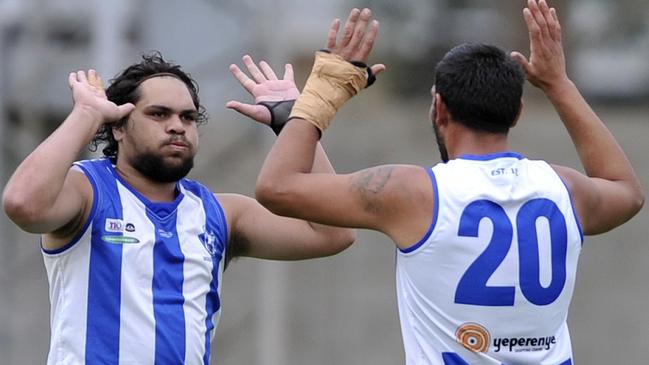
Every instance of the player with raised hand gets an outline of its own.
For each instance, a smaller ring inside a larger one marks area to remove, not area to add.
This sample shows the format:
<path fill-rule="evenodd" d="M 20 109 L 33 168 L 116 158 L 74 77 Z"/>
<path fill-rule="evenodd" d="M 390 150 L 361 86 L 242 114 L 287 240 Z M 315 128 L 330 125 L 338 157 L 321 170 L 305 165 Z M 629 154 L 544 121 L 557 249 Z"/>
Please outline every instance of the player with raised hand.
<path fill-rule="evenodd" d="M 351 61 L 366 62 L 377 35 L 378 23 L 369 24 L 370 10 L 352 11 L 340 41 L 338 22 L 334 22 L 329 32 L 326 52 L 318 52 L 304 91 L 296 102 L 290 119 L 270 151 L 258 178 L 256 194 L 259 201 L 275 213 L 325 224 L 377 230 L 389 236 L 397 246 L 396 273 L 398 304 L 407 364 L 460 365 L 538 364 L 565 365 L 574 363 L 567 321 L 583 236 L 612 230 L 635 215 L 644 203 L 644 192 L 622 149 L 567 76 L 561 40 L 561 30 L 555 10 L 543 0 L 529 0 L 523 14 L 530 36 L 530 59 L 517 52 L 510 55 L 497 47 L 476 43 L 462 44 L 450 50 L 436 66 L 430 115 L 443 162 L 429 168 L 411 165 L 383 165 L 348 174 L 320 174 L 309 171 L 320 135 L 325 132 L 339 107 L 368 84 L 368 72 Z M 527 158 L 509 149 L 508 132 L 520 118 L 525 75 L 553 104 L 571 137 L 587 173 Z M 384 67 L 374 65 L 371 69 L 376 74 Z"/>
<path fill-rule="evenodd" d="M 41 234 L 42 251 L 50 287 L 51 317 L 51 338 L 48 364 L 210 364 L 211 342 L 221 314 L 221 292 L 223 273 L 229 260 L 239 256 L 281 260 L 295 260 L 332 255 L 348 247 L 354 240 L 353 231 L 274 215 L 252 198 L 237 194 L 214 193 L 201 183 L 185 178 L 192 168 L 199 141 L 198 126 L 208 120 L 198 96 L 197 83 L 176 64 L 165 61 L 159 53 L 153 53 L 122 71 L 105 91 L 95 70 L 72 72 L 69 77 L 74 103 L 72 111 L 62 124 L 19 165 L 3 191 L 3 207 L 11 219 L 25 231 Z M 286 83 L 273 79 L 259 80 L 254 96 L 262 100 L 291 98 L 298 94 L 291 77 Z M 79 154 L 91 141 L 104 144 L 104 158 L 75 161 Z M 314 173 L 334 173 L 323 152 L 310 162 Z"/>

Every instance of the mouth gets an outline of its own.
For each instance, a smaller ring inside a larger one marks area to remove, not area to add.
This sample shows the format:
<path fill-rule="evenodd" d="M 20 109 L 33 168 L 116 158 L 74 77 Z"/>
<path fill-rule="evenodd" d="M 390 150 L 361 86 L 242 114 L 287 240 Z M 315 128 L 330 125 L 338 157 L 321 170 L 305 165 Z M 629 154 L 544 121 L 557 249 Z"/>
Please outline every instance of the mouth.
<path fill-rule="evenodd" d="M 191 145 L 188 142 L 180 140 L 176 140 L 165 143 L 164 146 L 169 146 L 174 149 L 181 150 L 185 150 L 190 149 Z"/>

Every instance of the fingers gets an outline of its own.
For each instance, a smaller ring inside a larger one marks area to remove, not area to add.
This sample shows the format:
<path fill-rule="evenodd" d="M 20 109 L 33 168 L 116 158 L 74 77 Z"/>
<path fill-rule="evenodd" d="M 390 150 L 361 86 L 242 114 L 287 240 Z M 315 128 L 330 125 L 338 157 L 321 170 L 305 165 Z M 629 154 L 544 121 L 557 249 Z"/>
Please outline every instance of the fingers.
<path fill-rule="evenodd" d="M 129 114 L 135 109 L 135 105 L 131 103 L 127 103 L 117 107 L 118 109 L 118 118 L 116 119 L 121 119 Z"/>
<path fill-rule="evenodd" d="M 550 8 L 551 20 L 552 18 L 550 30 L 552 34 L 553 39 L 558 42 L 561 42 L 562 38 L 561 33 L 561 27 L 555 8 Z"/>
<path fill-rule="evenodd" d="M 98 92 L 103 95 L 105 95 L 105 92 L 102 79 L 97 73 L 95 69 L 90 69 L 86 72 L 81 70 L 74 72 L 69 73 L 68 82 L 71 88 L 79 84 L 87 84 L 93 87 Z"/>
<path fill-rule="evenodd" d="M 262 83 L 262 82 L 266 81 L 266 77 L 264 75 L 257 66 L 249 55 L 245 55 L 243 58 L 243 61 L 247 68 L 254 81 L 258 83 Z"/>
<path fill-rule="evenodd" d="M 327 37 L 326 49 L 330 50 L 334 48 L 335 48 L 336 44 L 337 37 L 340 27 L 341 22 L 340 19 L 334 19 L 330 27 Z"/>
<path fill-rule="evenodd" d="M 514 60 L 520 64 L 526 73 L 528 73 L 529 63 L 527 59 L 524 55 L 519 52 L 515 51 L 514 51 L 510 53 L 510 55 Z"/>
<path fill-rule="evenodd" d="M 251 93 L 253 89 L 256 85 L 255 81 L 251 80 L 236 64 L 231 64 L 229 68 L 230 71 L 233 75 L 248 92 Z"/>
<path fill-rule="evenodd" d="M 373 64 L 370 68 L 375 76 L 379 74 L 385 70 L 386 68 L 387 67 L 383 64 L 375 64 L 374 66 Z"/>
<path fill-rule="evenodd" d="M 100 77 L 94 69 L 90 69 L 88 72 L 88 82 L 100 95 L 105 96 L 105 91 L 102 78 Z"/>
<path fill-rule="evenodd" d="M 79 70 L 78 72 L 77 70 L 77 80 L 82 83 L 88 83 L 87 76 L 86 78 L 86 74 L 83 70 Z"/>
<path fill-rule="evenodd" d="M 88 81 L 90 85 L 95 87 L 100 90 L 104 90 L 103 82 L 101 78 L 94 69 L 90 69 L 88 72 Z"/>
<path fill-rule="evenodd" d="M 227 108 L 234 110 L 242 114 L 259 122 L 266 124 L 270 124 L 271 115 L 269 109 L 261 105 L 246 104 L 236 101 L 229 101 L 226 105 Z"/>
<path fill-rule="evenodd" d="M 285 67 L 285 71 L 283 76 L 283 80 L 294 82 L 294 72 L 291 64 L 286 64 Z"/>
<path fill-rule="evenodd" d="M 242 59 L 252 77 L 252 79 L 245 74 L 236 64 L 230 64 L 229 69 L 233 75 L 248 92 L 252 93 L 254 87 L 258 84 L 260 84 L 270 80 L 275 81 L 279 79 L 269 64 L 265 61 L 259 61 L 259 67 L 255 64 L 253 60 L 249 55 L 245 55 Z M 293 79 L 292 68 L 290 74 L 291 80 Z"/>
<path fill-rule="evenodd" d="M 372 50 L 374 43 L 378 35 L 379 27 L 379 21 L 373 20 L 370 25 L 370 27 L 361 44 L 360 48 L 359 57 L 362 62 L 366 62 L 369 55 Z"/>
<path fill-rule="evenodd" d="M 78 81 L 76 72 L 71 72 L 69 75 L 68 79 L 68 83 L 70 88 L 74 88 L 73 87 Z"/>
<path fill-rule="evenodd" d="M 549 33 L 549 32 L 543 9 L 543 7 L 547 8 L 547 3 L 543 0 L 537 2 L 537 0 L 528 0 L 528 7 L 533 17 L 535 22 L 539 29 L 542 34 L 545 35 Z"/>
<path fill-rule="evenodd" d="M 523 14 L 528 30 L 529 36 L 531 41 L 540 41 L 541 32 L 536 20 L 531 11 L 530 8 L 523 9 Z M 529 3 L 534 3 L 536 0 L 530 0 Z"/>
<path fill-rule="evenodd" d="M 353 49 L 357 49 L 363 40 L 365 36 L 366 29 L 370 18 L 371 18 L 371 10 L 367 8 L 362 10 L 354 27 L 353 34 L 351 39 L 348 44 L 349 48 Z"/>
<path fill-rule="evenodd" d="M 270 66 L 266 61 L 260 61 L 259 65 L 263 73 L 266 77 L 267 80 L 278 80 L 277 76 L 276 75 Z"/>
<path fill-rule="evenodd" d="M 352 38 L 356 24 L 360 15 L 360 10 L 354 7 L 350 13 L 343 29 L 343 34 L 341 39 L 340 44 L 343 47 L 348 45 Z"/>

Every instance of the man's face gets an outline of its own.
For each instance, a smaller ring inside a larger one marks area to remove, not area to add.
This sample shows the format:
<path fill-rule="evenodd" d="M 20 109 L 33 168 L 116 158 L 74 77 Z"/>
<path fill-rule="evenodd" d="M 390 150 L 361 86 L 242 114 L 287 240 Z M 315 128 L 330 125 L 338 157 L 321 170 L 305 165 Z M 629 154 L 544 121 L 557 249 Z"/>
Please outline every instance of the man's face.
<path fill-rule="evenodd" d="M 136 170 L 153 181 L 165 183 L 177 181 L 187 175 L 193 166 L 193 159 L 196 153 L 198 145 L 198 136 L 196 120 L 198 114 L 186 85 L 180 80 L 170 76 L 160 76 L 146 80 L 140 86 L 140 98 L 134 111 L 130 114 L 128 123 L 124 126 L 119 139 L 119 158 L 122 158 Z"/>
<path fill-rule="evenodd" d="M 431 90 L 432 99 L 430 111 L 430 116 L 436 140 L 440 154 L 441 160 L 445 163 L 449 161 L 448 153 L 443 135 L 442 135 L 436 122 L 437 115 L 436 106 L 435 107 L 436 101 L 436 91 L 434 85 Z"/>

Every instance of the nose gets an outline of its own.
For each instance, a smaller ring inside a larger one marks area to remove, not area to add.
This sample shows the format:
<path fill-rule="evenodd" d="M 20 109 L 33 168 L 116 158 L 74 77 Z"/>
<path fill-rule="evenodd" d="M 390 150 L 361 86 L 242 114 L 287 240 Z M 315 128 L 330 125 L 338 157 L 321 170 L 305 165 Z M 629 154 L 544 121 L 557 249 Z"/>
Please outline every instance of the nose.
<path fill-rule="evenodd" d="M 168 119 L 167 124 L 167 133 L 178 134 L 184 134 L 185 132 L 185 125 L 181 119 L 180 115 L 176 114 L 174 114 Z"/>

